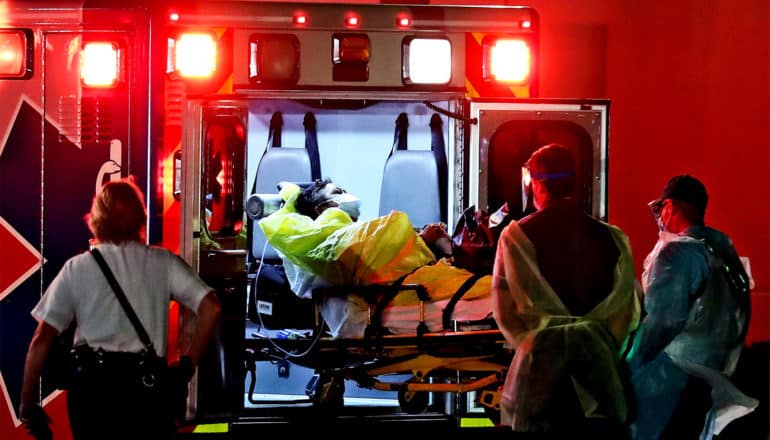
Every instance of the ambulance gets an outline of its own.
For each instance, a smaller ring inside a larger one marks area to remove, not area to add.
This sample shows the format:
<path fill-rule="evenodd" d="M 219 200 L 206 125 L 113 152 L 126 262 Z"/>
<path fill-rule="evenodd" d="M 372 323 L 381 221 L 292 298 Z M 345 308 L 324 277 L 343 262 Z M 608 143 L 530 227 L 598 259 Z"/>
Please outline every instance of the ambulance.
<path fill-rule="evenodd" d="M 273 269 L 281 275 L 280 256 L 265 240 L 257 223 L 276 203 L 279 182 L 306 183 L 328 178 L 361 199 L 360 222 L 397 210 L 407 212 L 415 227 L 443 222 L 451 232 L 470 206 L 490 214 L 505 204 L 510 212 L 524 212 L 520 168 L 534 149 L 547 143 L 560 142 L 574 151 L 578 168 L 578 194 L 587 212 L 606 221 L 609 100 L 562 100 L 538 98 L 540 22 L 536 11 L 530 7 L 465 5 L 461 6 L 224 1 L 2 2 L 0 13 L 0 199 L 0 429 L 4 438 L 23 438 L 18 409 L 25 354 L 36 324 L 29 313 L 67 259 L 88 249 L 90 234 L 83 220 L 95 192 L 106 182 L 134 175 L 147 198 L 149 243 L 178 252 L 218 293 L 224 309 L 215 340 L 191 384 L 185 417 L 191 426 L 221 422 L 234 431 L 329 402 L 319 398 L 318 386 L 334 384 L 338 392 L 330 399 L 340 414 L 355 406 L 357 414 L 394 420 L 421 414 L 458 420 L 478 412 L 494 421 L 495 398 L 480 400 L 483 390 L 495 392 L 504 376 L 505 348 L 496 336 L 488 342 L 500 368 L 483 385 L 476 376 L 455 380 L 463 371 L 417 381 L 411 376 L 401 385 L 379 385 L 378 371 L 369 371 L 363 381 L 345 374 L 340 385 L 323 379 L 347 366 L 334 364 L 335 355 L 366 345 L 343 339 L 327 341 L 328 359 L 320 364 L 300 360 L 298 345 L 314 340 L 301 313 L 314 314 L 312 301 L 283 296 L 283 285 L 260 284 L 258 278 Z M 194 316 L 172 304 L 168 359 L 174 359 L 188 345 Z M 52 388 L 43 377 L 41 398 L 58 431 L 67 432 L 65 393 Z M 458 343 L 459 352 L 468 352 L 478 341 Z M 398 377 L 414 368 L 395 369 Z M 283 351 L 276 341 L 296 348 Z"/>

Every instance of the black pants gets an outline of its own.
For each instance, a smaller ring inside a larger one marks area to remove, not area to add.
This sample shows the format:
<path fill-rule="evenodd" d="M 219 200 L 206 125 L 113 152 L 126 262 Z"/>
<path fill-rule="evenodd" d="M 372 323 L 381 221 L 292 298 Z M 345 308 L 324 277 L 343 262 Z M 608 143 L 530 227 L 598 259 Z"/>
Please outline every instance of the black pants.
<path fill-rule="evenodd" d="M 67 403 L 71 428 L 75 440 L 107 439 L 124 440 L 122 439 L 158 440 L 173 439 L 176 433 L 176 423 L 170 405 L 170 393 L 161 391 L 160 387 L 149 389 L 141 384 L 141 380 L 131 356 L 115 356 L 116 362 L 104 362 L 104 366 L 97 369 L 93 368 L 79 377 L 67 393 Z"/>

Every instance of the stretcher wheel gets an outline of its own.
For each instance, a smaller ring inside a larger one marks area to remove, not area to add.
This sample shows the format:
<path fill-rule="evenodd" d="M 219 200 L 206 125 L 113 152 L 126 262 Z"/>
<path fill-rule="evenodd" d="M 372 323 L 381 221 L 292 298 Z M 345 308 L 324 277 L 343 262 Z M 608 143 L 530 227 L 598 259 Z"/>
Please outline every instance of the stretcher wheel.
<path fill-rule="evenodd" d="M 336 410 L 341 409 L 344 405 L 344 398 L 345 386 L 343 377 L 333 375 L 321 374 L 316 385 L 314 390 L 310 396 L 314 407 L 329 410 Z"/>
<path fill-rule="evenodd" d="M 417 391 L 399 390 L 398 393 L 398 401 L 402 410 L 410 414 L 419 414 L 423 412 L 427 409 L 429 401 L 429 392 Z"/>
<path fill-rule="evenodd" d="M 481 406 L 482 406 L 485 414 L 495 425 L 499 425 L 501 420 L 500 401 L 502 394 L 502 385 L 494 385 L 496 386 L 486 388 L 479 391 L 476 397 L 476 403 Z"/>

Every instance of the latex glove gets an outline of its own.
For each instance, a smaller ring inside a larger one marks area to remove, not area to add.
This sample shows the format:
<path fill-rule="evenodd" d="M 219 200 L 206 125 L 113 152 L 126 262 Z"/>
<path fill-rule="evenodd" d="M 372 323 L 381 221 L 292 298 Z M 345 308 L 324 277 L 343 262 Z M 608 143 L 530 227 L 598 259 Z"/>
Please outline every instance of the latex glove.
<path fill-rule="evenodd" d="M 29 434 L 36 440 L 50 440 L 54 437 L 49 426 L 51 420 L 40 405 L 34 404 L 36 405 L 27 406 L 21 409 L 20 414 L 20 418 Z"/>

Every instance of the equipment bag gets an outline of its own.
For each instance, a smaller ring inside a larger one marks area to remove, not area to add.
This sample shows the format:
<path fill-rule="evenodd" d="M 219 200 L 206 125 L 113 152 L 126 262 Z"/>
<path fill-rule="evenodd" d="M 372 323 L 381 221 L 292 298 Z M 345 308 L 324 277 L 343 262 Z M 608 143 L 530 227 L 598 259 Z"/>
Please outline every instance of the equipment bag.
<path fill-rule="evenodd" d="M 300 298 L 291 290 L 283 266 L 278 264 L 274 265 L 263 262 L 258 272 L 258 276 L 254 276 L 250 281 L 250 287 L 248 311 L 248 318 L 254 323 L 268 329 L 312 329 L 315 325 L 315 306 L 313 300 Z"/>

